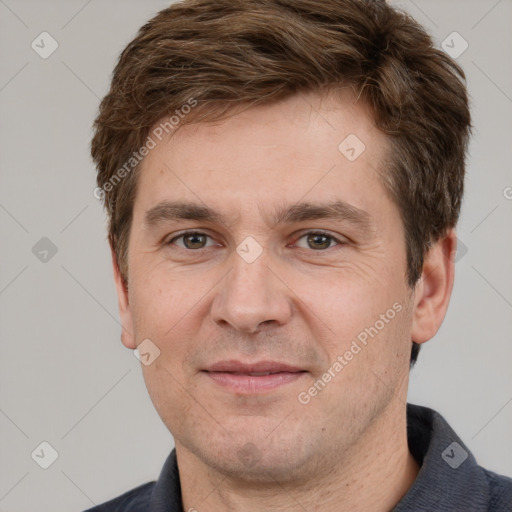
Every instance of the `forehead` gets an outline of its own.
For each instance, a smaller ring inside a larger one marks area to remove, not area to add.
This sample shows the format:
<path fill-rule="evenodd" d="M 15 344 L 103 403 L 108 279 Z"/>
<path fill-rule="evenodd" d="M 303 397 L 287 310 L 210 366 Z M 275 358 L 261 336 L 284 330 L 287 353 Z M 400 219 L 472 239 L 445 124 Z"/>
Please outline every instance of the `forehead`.
<path fill-rule="evenodd" d="M 185 124 L 169 136 L 163 137 L 143 160 L 141 167 L 134 216 L 149 218 L 147 212 L 166 201 L 184 201 L 210 207 L 210 213 L 230 215 L 251 209 L 271 222 L 290 211 L 290 206 L 299 202 L 314 204 L 341 201 L 360 209 L 369 201 L 363 199 L 372 193 L 381 193 L 379 175 L 388 146 L 386 136 L 375 128 L 372 118 L 364 104 L 356 101 L 353 95 L 346 91 L 336 97 L 310 94 L 299 94 L 279 102 L 250 108 L 220 121 Z"/>

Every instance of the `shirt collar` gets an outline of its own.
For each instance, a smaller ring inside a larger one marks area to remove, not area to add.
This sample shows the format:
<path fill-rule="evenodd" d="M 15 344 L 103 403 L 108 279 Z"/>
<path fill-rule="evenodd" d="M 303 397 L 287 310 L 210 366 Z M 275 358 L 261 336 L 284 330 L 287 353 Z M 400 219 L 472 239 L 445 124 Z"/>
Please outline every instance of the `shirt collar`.
<path fill-rule="evenodd" d="M 468 448 L 439 413 L 429 408 L 407 403 L 407 431 L 409 450 L 421 467 L 416 479 L 406 494 L 393 510 L 393 512 L 406 512 L 414 510 L 462 510 L 469 512 L 486 510 L 489 497 L 489 487 L 484 470 L 479 466 Z"/>

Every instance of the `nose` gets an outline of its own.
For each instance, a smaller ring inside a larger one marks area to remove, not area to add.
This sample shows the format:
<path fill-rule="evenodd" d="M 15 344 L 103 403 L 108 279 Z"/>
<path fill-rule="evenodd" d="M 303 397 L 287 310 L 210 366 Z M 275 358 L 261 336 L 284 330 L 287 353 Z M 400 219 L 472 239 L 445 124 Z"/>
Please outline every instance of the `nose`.
<path fill-rule="evenodd" d="M 218 286 L 218 294 L 213 298 L 211 313 L 213 320 L 222 327 L 229 325 L 239 331 L 252 334 L 261 330 L 263 325 L 282 326 L 288 322 L 292 314 L 292 308 L 291 291 L 277 271 L 273 268 L 277 265 L 270 265 L 264 251 L 254 262 L 248 263 L 236 253 L 232 253 L 232 268 Z"/>

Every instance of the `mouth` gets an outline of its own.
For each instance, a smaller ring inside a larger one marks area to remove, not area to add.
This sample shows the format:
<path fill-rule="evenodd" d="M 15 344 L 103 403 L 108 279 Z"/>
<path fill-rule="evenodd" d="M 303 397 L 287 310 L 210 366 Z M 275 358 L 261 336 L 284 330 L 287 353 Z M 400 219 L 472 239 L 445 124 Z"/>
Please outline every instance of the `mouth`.
<path fill-rule="evenodd" d="M 264 361 L 246 364 L 239 361 L 232 360 L 228 361 L 222 361 L 212 365 L 203 371 L 214 383 L 229 391 L 241 394 L 254 394 L 267 392 L 296 381 L 303 377 L 308 372 L 298 367 L 279 362 L 269 361 Z"/>

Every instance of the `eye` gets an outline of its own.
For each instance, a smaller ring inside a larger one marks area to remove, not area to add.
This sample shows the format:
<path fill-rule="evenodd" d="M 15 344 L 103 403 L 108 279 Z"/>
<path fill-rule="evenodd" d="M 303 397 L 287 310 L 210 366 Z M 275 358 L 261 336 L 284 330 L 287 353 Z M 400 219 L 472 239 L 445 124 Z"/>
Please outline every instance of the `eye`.
<path fill-rule="evenodd" d="M 316 251 L 321 251 L 333 247 L 332 242 L 336 245 L 343 245 L 346 243 L 326 232 L 322 231 L 311 231 L 303 234 L 297 238 L 295 244 L 302 239 L 306 239 L 306 246 L 302 246 L 301 248 L 308 249 L 312 249 Z M 206 243 L 208 238 L 212 238 L 210 236 L 202 232 L 196 231 L 186 231 L 166 242 L 165 245 L 172 245 L 176 243 L 180 248 L 187 250 L 200 250 L 209 247 Z M 177 240 L 182 240 L 182 244 L 177 244 Z"/>
<path fill-rule="evenodd" d="M 345 243 L 326 232 L 320 231 L 311 231 L 306 233 L 305 233 L 296 240 L 298 241 L 305 238 L 307 246 L 301 248 L 309 248 L 315 250 L 319 250 L 328 249 L 332 247 L 330 242 L 334 241 L 337 243 L 334 245 L 342 245 Z"/>
<path fill-rule="evenodd" d="M 206 246 L 205 244 L 207 239 L 210 238 L 207 234 L 201 232 L 193 231 L 189 231 L 181 234 L 173 238 L 166 242 L 166 245 L 172 245 L 175 241 L 183 239 L 183 245 L 177 244 L 180 248 L 191 250 L 199 250 L 205 248 Z"/>

